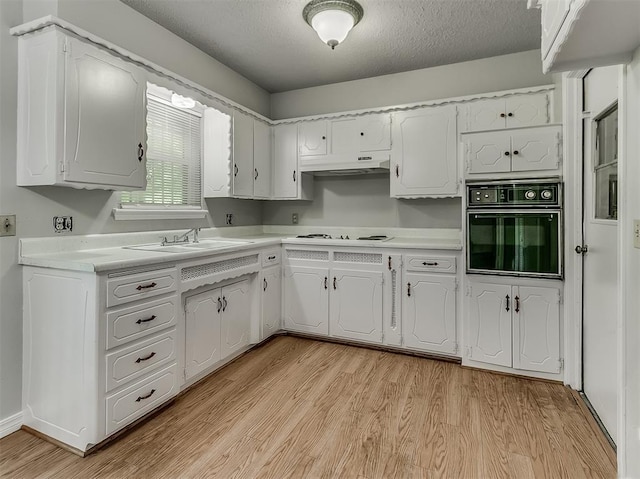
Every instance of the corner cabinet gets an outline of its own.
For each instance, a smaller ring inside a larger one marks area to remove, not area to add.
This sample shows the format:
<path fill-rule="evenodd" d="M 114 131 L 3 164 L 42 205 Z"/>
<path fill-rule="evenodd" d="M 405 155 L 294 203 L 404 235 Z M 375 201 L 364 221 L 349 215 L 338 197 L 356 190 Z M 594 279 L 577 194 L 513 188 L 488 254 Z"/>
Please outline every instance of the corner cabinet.
<path fill-rule="evenodd" d="M 427 107 L 411 111 L 392 113 L 392 136 L 393 140 L 390 189 L 392 197 L 402 198 L 444 196 L 454 196 L 459 194 L 460 182 L 457 165 L 457 147 L 456 106 Z"/>
<path fill-rule="evenodd" d="M 18 100 L 17 186 L 51 185 L 118 190 L 144 189 L 146 185 L 146 77 L 143 70 L 99 48 L 64 34 L 56 27 L 51 27 L 42 33 L 19 37 Z"/>

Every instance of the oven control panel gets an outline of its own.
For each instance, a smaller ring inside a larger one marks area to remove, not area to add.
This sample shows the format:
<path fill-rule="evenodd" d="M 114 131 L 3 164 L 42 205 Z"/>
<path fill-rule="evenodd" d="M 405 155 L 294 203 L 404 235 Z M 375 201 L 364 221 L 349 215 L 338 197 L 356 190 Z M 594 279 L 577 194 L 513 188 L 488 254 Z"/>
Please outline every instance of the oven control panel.
<path fill-rule="evenodd" d="M 468 185 L 468 206 L 472 207 L 477 206 L 493 206 L 497 207 L 518 206 L 556 207 L 560 206 L 561 198 L 561 184 L 557 182 L 552 183 L 528 183 Z"/>

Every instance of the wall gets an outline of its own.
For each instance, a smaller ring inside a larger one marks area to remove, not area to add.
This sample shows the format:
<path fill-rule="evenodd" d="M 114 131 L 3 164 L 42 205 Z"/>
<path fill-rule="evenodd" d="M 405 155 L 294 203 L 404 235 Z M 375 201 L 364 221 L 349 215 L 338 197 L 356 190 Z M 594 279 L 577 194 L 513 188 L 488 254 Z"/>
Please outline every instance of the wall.
<path fill-rule="evenodd" d="M 263 206 L 263 223 L 268 224 L 291 224 L 291 213 L 299 213 L 299 224 L 307 226 L 332 226 L 397 227 L 461 228 L 461 198 L 398 200 L 389 197 L 389 177 L 378 175 L 363 175 L 354 177 L 316 177 L 314 184 L 314 198 L 312 202 L 305 201 L 265 202 Z"/>
<path fill-rule="evenodd" d="M 280 119 L 326 113 L 409 103 L 502 90 L 544 85 L 553 83 L 553 78 L 549 75 L 543 75 L 539 49 L 530 51 L 406 72 L 273 94 L 271 98 L 271 114 L 273 119 Z"/>
<path fill-rule="evenodd" d="M 21 364 L 22 324 L 21 270 L 17 262 L 19 237 L 52 236 L 52 215 L 72 215 L 74 222 L 73 234 L 80 234 L 172 229 L 186 229 L 196 226 L 224 226 L 224 213 L 233 213 L 236 225 L 259 224 L 263 221 L 260 202 L 231 199 L 212 199 L 205 202 L 211 214 L 204 220 L 142 221 L 115 221 L 110 213 L 118 203 L 118 194 L 106 191 L 92 191 L 55 187 L 39 187 L 25 188 L 16 186 L 16 143 L 17 39 L 9 35 L 9 28 L 23 23 L 23 10 L 28 14 L 45 14 L 49 11 L 85 29 L 166 67 L 213 90 L 262 113 L 268 114 L 269 97 L 267 93 L 182 40 L 116 0 L 42 2 L 29 0 L 24 10 L 22 0 L 0 0 L 0 64 L 2 68 L 0 79 L 0 132 L 0 214 L 17 214 L 17 237 L 0 237 L 0 421 L 19 411 L 21 407 Z"/>

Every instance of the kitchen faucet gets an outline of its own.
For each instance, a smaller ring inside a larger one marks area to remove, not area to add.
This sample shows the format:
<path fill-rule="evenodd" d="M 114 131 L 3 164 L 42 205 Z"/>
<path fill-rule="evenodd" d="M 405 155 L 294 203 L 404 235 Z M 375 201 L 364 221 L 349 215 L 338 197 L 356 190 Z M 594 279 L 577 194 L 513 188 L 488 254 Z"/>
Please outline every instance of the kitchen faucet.
<path fill-rule="evenodd" d="M 181 235 L 174 235 L 173 240 L 168 240 L 166 236 L 162 239 L 161 245 L 164 246 L 179 243 L 188 243 L 189 241 L 188 235 L 193 233 L 193 243 L 198 243 L 199 241 L 198 236 L 201 229 L 200 227 L 196 227 L 191 229 L 185 233 Z"/>

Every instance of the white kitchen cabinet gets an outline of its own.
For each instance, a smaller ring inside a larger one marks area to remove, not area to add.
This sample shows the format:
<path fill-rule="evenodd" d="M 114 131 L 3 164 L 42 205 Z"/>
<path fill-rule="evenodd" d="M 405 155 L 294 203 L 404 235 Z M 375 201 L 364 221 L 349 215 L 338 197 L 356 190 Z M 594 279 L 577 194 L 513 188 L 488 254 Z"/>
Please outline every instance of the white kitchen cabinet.
<path fill-rule="evenodd" d="M 498 173 L 535 173 L 545 171 L 550 174 L 559 173 L 561 160 L 561 126 L 538 127 L 499 131 L 472 133 L 462 135 L 464 144 L 466 171 L 467 176 L 480 175 L 490 175 Z"/>
<path fill-rule="evenodd" d="M 357 117 L 340 118 L 330 121 L 330 153 L 337 155 L 345 154 L 357 156 L 361 153 L 376 151 L 387 150 L 391 149 L 391 115 L 388 113 L 384 114 L 370 114 Z"/>
<path fill-rule="evenodd" d="M 542 60 L 547 56 L 569 11 L 572 0 L 547 0 L 542 3 L 541 20 L 542 27 L 541 30 L 541 48 Z"/>
<path fill-rule="evenodd" d="M 327 336 L 329 332 L 328 312 L 329 278 L 329 267 L 316 267 L 287 265 L 284 269 L 284 291 L 283 318 L 286 329 L 302 332 L 319 334 Z"/>
<path fill-rule="evenodd" d="M 331 273 L 330 312 L 329 320 L 331 335 L 337 337 L 360 340 L 378 344 L 382 343 L 383 335 L 383 273 L 379 271 L 363 271 L 332 268 Z"/>
<path fill-rule="evenodd" d="M 502 98 L 475 100 L 461 106 L 460 132 L 468 132 L 513 128 L 546 124 L 550 122 L 550 92 L 545 92 L 512 95 Z"/>
<path fill-rule="evenodd" d="M 458 174 L 457 159 L 456 106 L 429 107 L 411 111 L 394 113 L 392 118 L 393 132 L 393 140 L 391 174 L 391 196 L 403 198 L 437 196 L 450 196 L 458 194 L 460 181 Z"/>
<path fill-rule="evenodd" d="M 233 196 L 249 198 L 253 197 L 254 191 L 254 120 L 249 116 L 236 110 L 233 115 Z"/>
<path fill-rule="evenodd" d="M 287 199 L 291 200 L 300 199 L 313 199 L 313 176 L 300 173 L 298 167 L 298 126 L 295 124 L 281 124 L 273 127 L 273 133 L 272 194 L 271 199 Z"/>
<path fill-rule="evenodd" d="M 281 329 L 281 310 L 282 290 L 281 267 L 278 265 L 265 268 L 262 272 L 262 315 L 260 339 L 264 340 L 276 332 Z"/>
<path fill-rule="evenodd" d="M 146 185 L 146 75 L 141 68 L 124 61 L 97 47 L 65 35 L 56 27 L 45 32 L 19 38 L 18 99 L 17 183 L 20 186 L 51 185 L 118 190 L 144 189 Z"/>
<path fill-rule="evenodd" d="M 251 314 L 250 281 L 246 279 L 221 288 L 222 302 L 221 331 L 221 355 L 223 359 L 238 351 L 251 343 Z"/>
<path fill-rule="evenodd" d="M 271 166 L 272 148 L 272 138 L 271 127 L 266 123 L 254 119 L 253 134 L 253 153 L 254 181 L 253 194 L 255 198 L 260 198 L 267 199 L 271 197 L 271 188 L 272 170 Z"/>
<path fill-rule="evenodd" d="M 438 274 L 429 274 L 414 272 L 405 272 L 403 288 L 404 288 L 402 309 L 403 313 L 403 331 L 404 345 L 412 349 L 449 354 L 456 354 L 458 351 L 456 331 L 456 278 L 451 276 Z"/>
<path fill-rule="evenodd" d="M 469 286 L 467 355 L 471 360 L 522 370 L 558 374 L 561 368 L 560 353 L 560 288 L 555 286 L 533 286 L 526 284 L 491 283 L 487 281 L 472 279 Z"/>
<path fill-rule="evenodd" d="M 304 121 L 298 124 L 298 152 L 300 156 L 319 155 L 326 155 L 328 142 L 327 137 L 328 124 L 326 120 L 314 120 L 312 121 Z"/>
<path fill-rule="evenodd" d="M 222 303 L 222 293 L 219 287 L 187 298 L 185 304 L 186 341 L 185 378 L 188 379 L 208 369 L 222 359 L 221 352 L 221 325 Z"/>
<path fill-rule="evenodd" d="M 232 179 L 233 161 L 232 144 L 233 112 L 210 108 L 204 108 L 203 119 L 203 198 L 228 197 L 232 196 L 233 183 Z"/>

